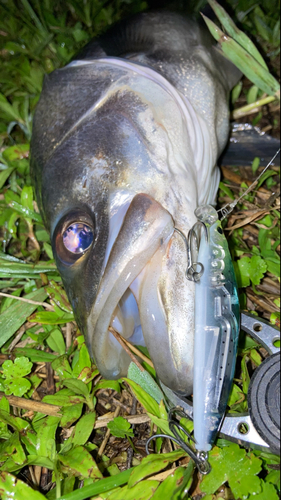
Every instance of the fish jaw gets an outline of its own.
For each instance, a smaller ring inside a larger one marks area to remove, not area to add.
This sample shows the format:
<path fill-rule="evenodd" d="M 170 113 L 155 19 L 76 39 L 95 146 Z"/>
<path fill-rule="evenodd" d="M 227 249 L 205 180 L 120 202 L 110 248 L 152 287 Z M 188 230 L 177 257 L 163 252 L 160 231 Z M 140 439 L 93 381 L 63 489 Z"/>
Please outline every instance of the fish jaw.
<path fill-rule="evenodd" d="M 117 236 L 111 248 L 95 300 L 87 320 L 86 335 L 88 346 L 103 377 L 110 379 L 116 379 L 126 375 L 131 359 L 108 329 L 111 326 L 134 344 L 141 344 L 147 347 L 159 378 L 169 387 L 178 393 L 186 395 L 192 393 L 193 374 L 194 300 L 194 284 L 185 279 L 186 259 L 185 243 L 174 229 L 173 217 L 154 198 L 142 193 L 134 196 L 128 208 Z"/>
<path fill-rule="evenodd" d="M 185 244 L 179 235 L 175 232 L 168 245 L 165 254 L 162 248 L 158 250 L 144 270 L 140 280 L 138 305 L 145 343 L 155 367 L 158 376 L 165 385 L 179 394 L 188 395 L 192 394 L 193 382 L 194 313 L 195 286 L 193 282 L 186 280 L 185 273 L 187 264 Z"/>
<path fill-rule="evenodd" d="M 174 231 L 174 223 L 170 214 L 157 202 L 147 194 L 137 194 L 133 199 L 127 211 L 117 238 L 114 243 L 98 290 L 97 296 L 87 321 L 87 339 L 89 348 L 95 359 L 101 374 L 106 378 L 117 378 L 126 374 L 130 358 L 118 347 L 114 338 L 108 330 L 119 302 L 127 290 L 159 248 L 166 247 Z"/>

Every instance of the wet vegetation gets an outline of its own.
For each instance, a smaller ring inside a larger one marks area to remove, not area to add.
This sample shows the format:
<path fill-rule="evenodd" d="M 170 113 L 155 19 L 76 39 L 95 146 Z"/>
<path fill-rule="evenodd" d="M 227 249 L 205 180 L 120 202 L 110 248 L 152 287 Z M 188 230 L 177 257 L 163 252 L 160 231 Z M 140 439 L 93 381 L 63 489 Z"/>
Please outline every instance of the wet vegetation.
<path fill-rule="evenodd" d="M 147 457 L 145 449 L 146 439 L 156 430 L 170 434 L 161 391 L 155 380 L 155 373 L 147 352 L 138 352 L 143 364 L 132 365 L 128 378 L 117 381 L 103 380 L 90 358 L 83 337 L 77 327 L 53 259 L 49 236 L 43 226 L 34 197 L 29 170 L 29 148 L 34 110 L 40 94 L 44 74 L 65 65 L 84 44 L 114 22 L 133 13 L 162 6 L 184 11 L 191 10 L 198 15 L 207 2 L 171 2 L 131 0 L 70 0 L 66 2 L 50 0 L 0 0 L 0 203 L 1 237 L 0 266 L 0 498 L 81 500 L 86 498 L 118 500 L 180 499 L 207 500 L 224 499 L 277 500 L 280 488 L 279 457 L 269 453 L 247 449 L 219 438 L 210 455 L 211 473 L 202 479 L 186 453 L 168 440 L 158 438 Z M 275 137 L 279 137 L 279 64 L 280 38 L 279 1 L 229 0 L 224 6 L 241 31 L 232 32 L 224 13 L 220 13 L 222 26 L 211 10 L 205 12 L 229 37 L 222 48 L 247 74 L 232 92 L 232 120 L 249 123 Z M 262 177 L 252 192 L 243 199 L 226 221 L 225 226 L 239 284 L 241 307 L 280 327 L 280 243 L 279 158 Z M 241 334 L 235 377 L 229 403 L 231 412 L 247 412 L 247 393 L 251 375 L 267 354 L 253 339 Z M 218 201 L 220 207 L 238 197 L 261 172 L 259 157 L 246 167 L 223 165 Z M 213 35 L 220 41 L 222 32 L 207 20 Z M 246 50 L 253 58 L 252 65 L 242 66 Z M 181 423 L 191 432 L 193 423 L 185 419 Z"/>

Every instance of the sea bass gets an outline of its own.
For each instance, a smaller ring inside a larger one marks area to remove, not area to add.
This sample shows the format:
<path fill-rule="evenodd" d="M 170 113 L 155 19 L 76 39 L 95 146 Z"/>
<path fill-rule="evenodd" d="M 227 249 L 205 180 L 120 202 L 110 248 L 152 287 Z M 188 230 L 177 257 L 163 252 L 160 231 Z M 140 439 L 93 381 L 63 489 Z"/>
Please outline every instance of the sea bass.
<path fill-rule="evenodd" d="M 215 202 L 219 179 L 216 161 L 226 144 L 229 130 L 228 96 L 230 90 L 240 76 L 239 72 L 214 46 L 208 33 L 196 23 L 177 14 L 162 12 L 140 14 L 115 26 L 104 35 L 88 44 L 69 65 L 45 77 L 42 94 L 35 113 L 31 150 L 31 166 L 40 210 L 46 226 L 50 232 L 54 256 L 78 324 L 86 339 L 89 350 L 103 377 L 113 379 L 126 375 L 130 358 L 109 331 L 110 325 L 133 344 L 146 345 L 160 380 L 175 392 L 186 395 L 192 394 L 193 374 L 194 309 L 194 284 L 185 278 L 186 250 L 184 242 L 175 228 L 186 234 L 196 221 L 194 210 L 201 205 Z"/>

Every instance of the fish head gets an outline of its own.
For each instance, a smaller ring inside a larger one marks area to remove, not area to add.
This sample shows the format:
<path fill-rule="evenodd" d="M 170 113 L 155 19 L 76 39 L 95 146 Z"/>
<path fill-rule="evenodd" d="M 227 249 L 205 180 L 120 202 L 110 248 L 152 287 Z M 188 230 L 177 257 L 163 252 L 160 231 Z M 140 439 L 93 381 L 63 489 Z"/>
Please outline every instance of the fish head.
<path fill-rule="evenodd" d="M 146 345 L 160 379 L 173 390 L 182 394 L 192 393 L 193 369 L 194 303 L 194 284 L 185 279 L 186 251 L 184 242 L 174 230 L 176 224 L 187 230 L 195 223 L 194 209 L 197 205 L 196 176 L 192 167 L 186 177 L 186 166 L 193 158 L 188 147 L 182 114 L 172 96 L 159 86 L 126 70 L 103 63 L 73 64 L 48 76 L 35 114 L 31 151 L 31 165 L 40 209 L 45 223 L 50 232 L 54 256 L 79 327 L 86 339 L 89 350 L 103 376 L 110 379 L 125 376 L 131 360 L 109 330 L 110 325 L 134 344 Z"/>

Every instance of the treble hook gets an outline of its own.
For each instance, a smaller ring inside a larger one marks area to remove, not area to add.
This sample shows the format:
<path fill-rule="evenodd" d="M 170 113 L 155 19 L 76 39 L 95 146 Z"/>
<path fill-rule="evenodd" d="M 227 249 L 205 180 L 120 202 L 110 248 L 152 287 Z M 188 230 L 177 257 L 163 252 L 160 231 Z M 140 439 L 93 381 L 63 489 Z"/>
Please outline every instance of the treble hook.
<path fill-rule="evenodd" d="M 201 221 L 197 221 L 192 227 L 188 233 L 188 237 L 186 238 L 183 232 L 177 228 L 174 228 L 177 233 L 181 236 L 184 241 L 186 247 L 187 257 L 187 261 L 186 278 L 190 281 L 198 282 L 202 276 L 204 271 L 204 267 L 202 263 L 194 261 L 192 253 L 192 237 L 195 241 L 196 248 L 198 251 L 198 241 L 196 231 L 195 233 L 196 226 L 200 225 L 202 229 L 203 228 L 206 240 L 208 241 L 208 233 L 206 225 Z M 201 270 L 197 271 L 197 266 L 199 266 Z"/>
<path fill-rule="evenodd" d="M 208 453 L 197 451 L 197 452 L 189 445 L 183 440 L 179 433 L 179 431 L 183 432 L 186 437 L 195 443 L 196 443 L 194 439 L 190 434 L 177 420 L 173 418 L 175 415 L 182 418 L 188 418 L 187 414 L 183 410 L 181 407 L 175 407 L 171 408 L 168 414 L 168 422 L 169 428 L 173 436 L 165 434 L 157 434 L 152 436 L 147 440 L 146 445 L 146 453 L 149 454 L 149 450 L 148 448 L 151 441 L 159 437 L 170 439 L 183 449 L 191 458 L 195 463 L 199 471 L 202 475 L 206 475 L 211 471 L 211 467 L 208 461 Z"/>

